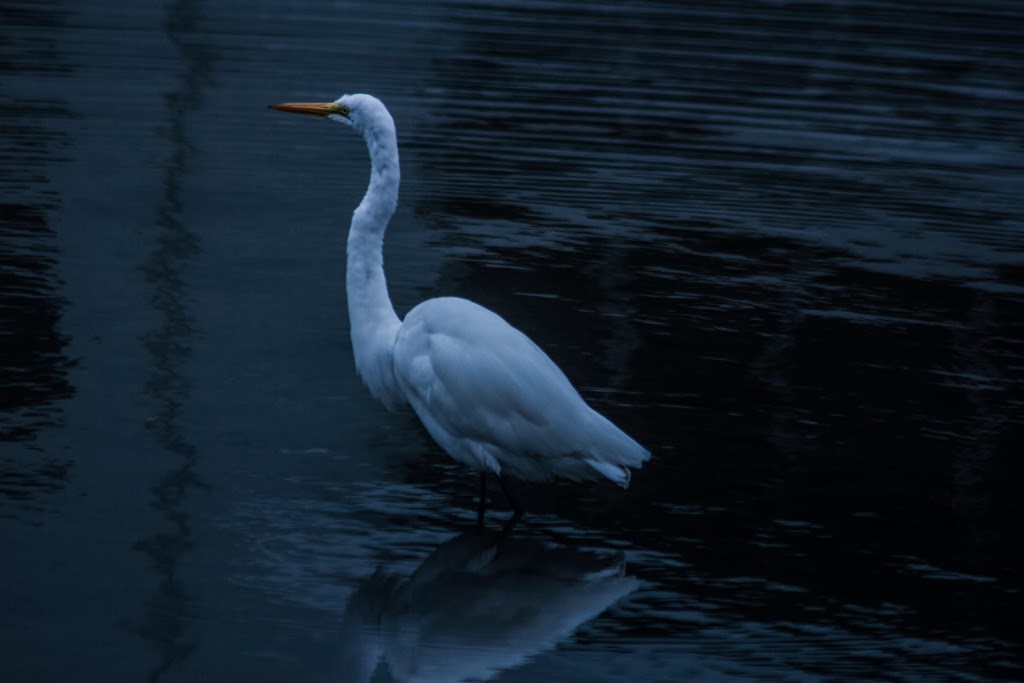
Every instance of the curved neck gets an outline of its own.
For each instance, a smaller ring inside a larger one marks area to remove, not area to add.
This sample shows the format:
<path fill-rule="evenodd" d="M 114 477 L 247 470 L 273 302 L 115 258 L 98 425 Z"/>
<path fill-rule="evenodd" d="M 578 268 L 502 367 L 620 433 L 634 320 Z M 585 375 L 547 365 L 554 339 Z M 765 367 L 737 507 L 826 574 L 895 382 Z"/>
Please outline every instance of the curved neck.
<path fill-rule="evenodd" d="M 347 242 L 347 295 L 353 348 L 357 370 L 373 395 L 391 408 L 403 401 L 394 377 L 392 359 L 394 343 L 401 323 L 395 312 L 388 293 L 383 267 L 383 239 L 387 225 L 396 207 L 400 177 L 397 143 L 393 123 L 386 121 L 384 125 L 369 127 L 364 133 L 372 164 L 369 187 L 361 203 L 354 212 Z"/>

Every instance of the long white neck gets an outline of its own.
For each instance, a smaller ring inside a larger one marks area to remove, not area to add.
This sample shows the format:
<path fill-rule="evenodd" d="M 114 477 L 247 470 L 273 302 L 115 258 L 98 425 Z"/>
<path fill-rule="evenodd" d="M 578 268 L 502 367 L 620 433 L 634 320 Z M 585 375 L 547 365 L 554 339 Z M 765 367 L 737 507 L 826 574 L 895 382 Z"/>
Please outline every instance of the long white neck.
<path fill-rule="evenodd" d="M 393 368 L 393 349 L 401 323 L 395 312 L 388 293 L 383 267 L 383 238 L 389 221 L 396 207 L 400 180 L 399 160 L 395 130 L 390 115 L 384 110 L 383 115 L 367 123 L 362 132 L 369 149 L 372 167 L 369 187 L 361 203 L 354 212 L 347 242 L 347 295 L 353 348 L 357 370 L 372 394 L 391 409 L 405 402 L 395 379 Z"/>

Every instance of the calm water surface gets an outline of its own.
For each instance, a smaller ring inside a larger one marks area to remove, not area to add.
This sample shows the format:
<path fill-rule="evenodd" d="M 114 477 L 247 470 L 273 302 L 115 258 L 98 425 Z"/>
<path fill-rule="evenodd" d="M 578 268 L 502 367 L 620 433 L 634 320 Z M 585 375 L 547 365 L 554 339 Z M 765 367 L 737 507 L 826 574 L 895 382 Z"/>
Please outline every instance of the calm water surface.
<path fill-rule="evenodd" d="M 133 5 L 57 1 L 4 6 L 0 402 L 0 679 L 12 681 L 838 681 L 995 681 L 1024 679 L 1021 643 L 1024 449 L 1024 50 L 1017 2 L 976 2 L 499 2 L 152 2 Z M 372 401 L 354 373 L 343 301 L 344 228 L 369 175 L 363 143 L 341 127 L 265 111 L 275 101 L 330 99 L 362 90 L 385 99 L 398 122 L 405 185 L 385 249 L 392 297 L 401 314 L 427 296 L 462 294 L 496 310 L 546 348 L 590 401 L 654 452 L 626 493 L 609 486 L 521 485 L 528 519 L 508 536 L 499 532 L 509 510 L 499 493 L 485 528 L 474 529 L 475 478 L 437 450 L 411 413 L 390 414 Z"/>

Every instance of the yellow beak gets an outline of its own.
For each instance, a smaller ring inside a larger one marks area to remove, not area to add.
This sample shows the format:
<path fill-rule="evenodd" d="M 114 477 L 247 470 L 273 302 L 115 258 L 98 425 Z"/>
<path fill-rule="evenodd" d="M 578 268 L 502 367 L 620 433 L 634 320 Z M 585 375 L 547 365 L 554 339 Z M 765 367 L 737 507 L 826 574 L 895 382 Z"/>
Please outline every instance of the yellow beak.
<path fill-rule="evenodd" d="M 348 112 L 347 108 L 334 102 L 327 103 L 284 103 L 270 106 L 269 108 L 280 111 L 322 117 L 326 117 L 333 114 L 338 114 L 343 116 L 347 116 Z"/>

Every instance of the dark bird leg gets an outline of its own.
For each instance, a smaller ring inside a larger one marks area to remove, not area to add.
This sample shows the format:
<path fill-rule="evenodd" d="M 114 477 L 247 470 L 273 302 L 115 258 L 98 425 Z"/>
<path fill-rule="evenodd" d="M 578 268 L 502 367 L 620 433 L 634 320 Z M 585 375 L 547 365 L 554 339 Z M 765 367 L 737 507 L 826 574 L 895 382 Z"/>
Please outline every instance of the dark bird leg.
<path fill-rule="evenodd" d="M 512 493 L 504 477 L 498 474 L 498 480 L 505 496 L 513 509 L 513 515 L 510 521 L 513 526 L 523 515 L 523 511 L 516 498 Z"/>
<path fill-rule="evenodd" d="M 477 520 L 478 526 L 483 526 L 484 518 L 486 507 L 486 472 L 481 470 L 480 477 L 480 494 L 477 515 Z"/>

